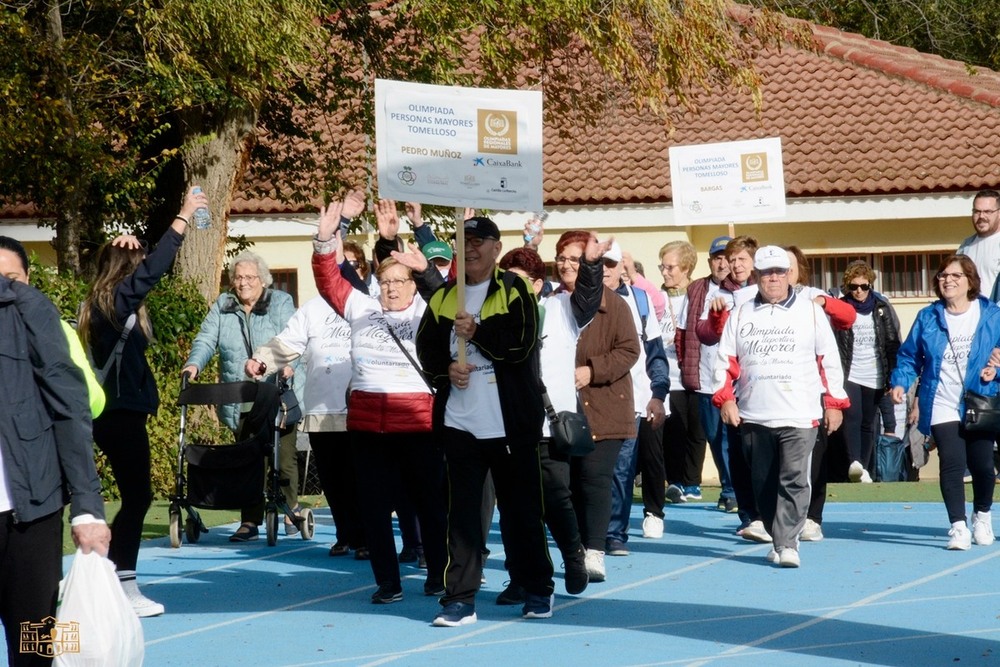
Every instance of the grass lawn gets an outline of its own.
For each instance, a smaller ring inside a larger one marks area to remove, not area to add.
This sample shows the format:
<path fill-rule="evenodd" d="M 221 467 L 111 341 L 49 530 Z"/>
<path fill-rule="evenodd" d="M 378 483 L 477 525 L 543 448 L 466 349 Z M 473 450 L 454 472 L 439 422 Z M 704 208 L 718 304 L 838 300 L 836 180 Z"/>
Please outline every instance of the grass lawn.
<path fill-rule="evenodd" d="M 937 480 L 930 480 L 922 482 L 911 482 L 856 484 L 829 484 L 827 494 L 828 502 L 943 502 Z M 143 539 L 163 537 L 168 534 L 168 500 L 155 500 L 145 519 Z M 205 524 L 210 527 L 232 523 L 239 520 L 240 514 L 238 510 L 198 510 Z M 325 497 L 321 495 L 300 497 L 300 505 L 311 508 L 325 507 Z M 718 487 L 703 486 L 703 504 L 714 503 L 718 500 Z M 119 501 L 110 501 L 106 503 L 107 519 L 112 520 L 120 505 Z M 72 554 L 75 548 L 69 535 L 68 521 L 64 541 L 64 554 Z M 966 497 L 972 499 L 971 484 L 966 484 Z M 641 504 L 641 497 L 637 488 L 633 501 Z"/>

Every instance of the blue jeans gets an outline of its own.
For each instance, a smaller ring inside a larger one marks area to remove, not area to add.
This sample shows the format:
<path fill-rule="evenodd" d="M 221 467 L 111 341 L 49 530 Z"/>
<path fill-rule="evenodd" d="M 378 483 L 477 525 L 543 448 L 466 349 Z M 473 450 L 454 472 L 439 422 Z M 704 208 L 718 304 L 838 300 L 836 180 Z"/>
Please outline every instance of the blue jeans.
<path fill-rule="evenodd" d="M 623 441 L 613 472 L 611 502 L 611 515 L 607 532 L 607 540 L 617 540 L 624 543 L 628 541 L 628 532 L 632 501 L 632 492 L 636 473 L 638 453 L 637 438 L 631 438 Z M 642 418 L 637 416 L 637 429 L 642 428 L 643 422 Z"/>
<path fill-rule="evenodd" d="M 733 489 L 729 472 L 729 455 L 726 429 L 722 423 L 720 410 L 711 403 L 712 394 L 698 394 L 701 421 L 708 444 L 719 475 L 722 498 L 735 498 L 735 493 Z"/>

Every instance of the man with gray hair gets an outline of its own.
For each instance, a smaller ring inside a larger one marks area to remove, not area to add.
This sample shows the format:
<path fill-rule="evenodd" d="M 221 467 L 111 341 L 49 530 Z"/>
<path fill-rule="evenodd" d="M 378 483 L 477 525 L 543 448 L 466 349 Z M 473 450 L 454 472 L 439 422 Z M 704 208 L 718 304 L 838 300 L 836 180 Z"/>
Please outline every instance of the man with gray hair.
<path fill-rule="evenodd" d="M 766 245 L 755 252 L 754 267 L 758 276 L 759 295 L 733 309 L 724 327 L 716 361 L 713 404 L 720 408 L 723 423 L 738 428 L 743 450 L 750 467 L 753 494 L 765 528 L 774 540 L 767 559 L 784 567 L 799 567 L 798 536 L 804 525 L 810 501 L 810 461 L 819 421 L 824 414 L 828 432 L 834 432 L 842 423 L 842 410 L 849 406 L 836 341 L 822 308 L 810 300 L 800 298 L 788 283 L 790 263 L 785 249 Z"/>

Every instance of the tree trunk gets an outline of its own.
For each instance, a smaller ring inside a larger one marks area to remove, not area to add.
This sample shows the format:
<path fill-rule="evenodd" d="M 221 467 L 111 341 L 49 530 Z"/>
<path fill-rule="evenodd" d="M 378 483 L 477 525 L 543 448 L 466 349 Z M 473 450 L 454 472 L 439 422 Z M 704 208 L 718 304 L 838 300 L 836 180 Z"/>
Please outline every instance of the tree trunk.
<path fill-rule="evenodd" d="M 208 304 L 219 295 L 220 278 L 225 259 L 225 251 L 228 234 L 228 215 L 233 197 L 242 177 L 257 120 L 258 109 L 226 110 L 211 119 L 197 109 L 186 113 L 180 118 L 183 137 L 182 154 L 188 187 L 199 184 L 209 200 L 212 223 L 209 229 L 196 229 L 192 221 L 177 259 L 176 270 L 181 277 L 195 281 Z"/>

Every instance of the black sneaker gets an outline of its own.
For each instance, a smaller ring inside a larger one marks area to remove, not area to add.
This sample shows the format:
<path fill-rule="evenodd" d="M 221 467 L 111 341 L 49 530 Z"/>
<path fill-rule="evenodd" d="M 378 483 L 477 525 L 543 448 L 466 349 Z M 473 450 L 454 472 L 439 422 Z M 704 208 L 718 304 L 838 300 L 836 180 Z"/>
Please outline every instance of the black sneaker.
<path fill-rule="evenodd" d="M 411 547 L 404 547 L 400 552 L 398 558 L 398 563 L 412 563 L 418 561 L 418 550 Z"/>
<path fill-rule="evenodd" d="M 727 513 L 738 513 L 739 509 L 738 504 L 735 498 L 726 498 L 724 505 L 724 511 Z"/>
<path fill-rule="evenodd" d="M 424 596 L 433 596 L 440 597 L 444 595 L 446 591 L 445 587 L 442 581 L 432 581 L 431 579 L 427 579 L 424 583 Z"/>
<path fill-rule="evenodd" d="M 402 590 L 400 585 L 396 583 L 386 583 L 380 585 L 375 593 L 371 597 L 372 604 L 390 604 L 403 600 Z"/>
<path fill-rule="evenodd" d="M 589 576 L 586 569 L 585 560 L 585 550 L 581 545 L 576 552 L 568 557 L 565 557 L 564 564 L 565 571 L 564 576 L 564 583 L 567 593 L 573 595 L 577 595 L 581 593 L 586 589 L 589 582 Z"/>
<path fill-rule="evenodd" d="M 526 601 L 526 592 L 520 585 L 511 581 L 501 593 L 496 597 L 496 605 L 506 606 L 522 604 Z"/>
<path fill-rule="evenodd" d="M 370 553 L 368 547 L 359 547 L 355 550 L 354 557 L 355 560 L 364 561 L 370 560 Z"/>
<path fill-rule="evenodd" d="M 530 593 L 526 595 L 526 601 L 523 607 L 522 614 L 523 618 L 532 619 L 543 619 L 552 617 L 553 609 L 554 595 L 545 596 L 541 595 L 535 595 Z"/>

